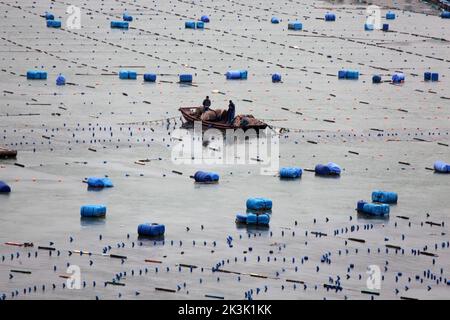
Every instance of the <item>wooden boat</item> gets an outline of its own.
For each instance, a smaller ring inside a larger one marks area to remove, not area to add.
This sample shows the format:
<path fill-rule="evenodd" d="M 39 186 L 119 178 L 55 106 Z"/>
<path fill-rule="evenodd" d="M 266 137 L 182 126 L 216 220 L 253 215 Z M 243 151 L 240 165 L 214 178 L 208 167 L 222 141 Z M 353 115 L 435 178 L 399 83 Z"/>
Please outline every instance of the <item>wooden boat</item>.
<path fill-rule="evenodd" d="M 15 150 L 10 150 L 3 148 L 0 147 L 0 158 L 6 159 L 9 158 L 16 158 L 17 154 L 17 151 Z"/>
<path fill-rule="evenodd" d="M 222 130 L 233 129 L 243 129 L 244 131 L 250 129 L 258 130 L 262 130 L 266 128 L 267 124 L 261 121 L 254 118 L 250 114 L 245 117 L 251 117 L 254 123 L 246 126 L 241 126 L 239 127 L 232 124 L 227 124 L 226 120 L 214 121 L 209 121 L 201 120 L 200 116 L 202 107 L 183 107 L 178 109 L 184 118 L 188 124 L 192 124 L 197 121 L 202 122 L 202 128 L 205 130 L 211 128 Z M 242 116 L 246 115 L 239 115 Z"/>

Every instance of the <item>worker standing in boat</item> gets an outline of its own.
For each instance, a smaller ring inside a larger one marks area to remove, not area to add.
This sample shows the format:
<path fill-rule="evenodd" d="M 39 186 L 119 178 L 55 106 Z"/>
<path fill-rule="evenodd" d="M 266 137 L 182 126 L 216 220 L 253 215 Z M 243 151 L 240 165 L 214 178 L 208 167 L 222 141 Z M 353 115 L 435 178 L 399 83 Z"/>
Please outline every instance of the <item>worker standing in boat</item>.
<path fill-rule="evenodd" d="M 234 104 L 230 99 L 227 114 L 227 123 L 230 125 L 235 117 L 235 106 Z"/>
<path fill-rule="evenodd" d="M 207 97 L 203 100 L 203 113 L 209 110 L 210 110 L 211 102 L 209 98 L 209 96 L 205 96 Z"/>

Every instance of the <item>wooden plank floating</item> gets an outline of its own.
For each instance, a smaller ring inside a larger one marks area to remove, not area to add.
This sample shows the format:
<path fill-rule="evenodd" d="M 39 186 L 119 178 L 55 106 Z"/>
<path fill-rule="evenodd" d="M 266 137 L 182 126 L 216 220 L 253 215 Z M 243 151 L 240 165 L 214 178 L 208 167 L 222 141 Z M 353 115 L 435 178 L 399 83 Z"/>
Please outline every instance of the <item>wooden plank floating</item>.
<path fill-rule="evenodd" d="M 219 296 L 215 295 L 205 294 L 205 297 L 208 298 L 220 299 L 223 300 L 224 298 L 223 296 Z"/>
<path fill-rule="evenodd" d="M 424 251 L 419 251 L 419 255 L 422 255 L 434 257 L 438 257 L 439 256 L 433 253 L 431 253 Z"/>
<path fill-rule="evenodd" d="M 156 263 L 161 264 L 162 262 L 162 261 L 150 259 L 146 259 L 143 261 L 150 263 Z"/>
<path fill-rule="evenodd" d="M 354 151 L 349 150 L 348 153 L 352 154 L 359 155 L 359 153 Z"/>
<path fill-rule="evenodd" d="M 403 249 L 399 246 L 388 244 L 385 245 L 386 247 L 387 248 L 398 250 L 400 250 Z"/>
<path fill-rule="evenodd" d="M 172 293 L 176 293 L 176 290 L 172 289 L 163 288 L 157 287 L 155 287 L 155 290 L 158 291 L 168 292 Z"/>
<path fill-rule="evenodd" d="M 402 300 L 418 300 L 420 299 L 408 297 L 402 296 L 399 298 Z"/>
<path fill-rule="evenodd" d="M 125 283 L 121 283 L 112 281 L 108 281 L 104 283 L 107 285 L 121 286 L 125 286 Z"/>
<path fill-rule="evenodd" d="M 411 164 L 407 162 L 399 161 L 398 163 L 403 165 L 407 165 L 407 166 L 411 165 Z"/>
<path fill-rule="evenodd" d="M 16 273 L 27 274 L 32 274 L 32 273 L 31 271 L 21 270 L 20 270 L 13 269 L 9 271 L 12 273 Z"/>
<path fill-rule="evenodd" d="M 361 293 L 366 294 L 375 295 L 379 296 L 381 294 L 378 292 L 371 291 L 365 290 L 361 290 Z"/>
<path fill-rule="evenodd" d="M 41 250 L 55 251 L 56 249 L 57 248 L 42 246 L 38 246 L 38 249 Z"/>
<path fill-rule="evenodd" d="M 348 240 L 358 242 L 363 243 L 367 242 L 363 239 L 353 238 L 348 238 Z"/>
<path fill-rule="evenodd" d="M 294 283 L 305 284 L 305 282 L 300 280 L 298 280 L 286 279 L 286 282 Z"/>
<path fill-rule="evenodd" d="M 401 216 L 397 215 L 396 217 L 402 219 L 407 220 L 411 219 L 409 217 L 405 216 Z"/>
<path fill-rule="evenodd" d="M 194 268 L 192 269 L 198 268 L 197 266 L 188 264 L 180 264 L 177 266 L 188 268 Z"/>
<path fill-rule="evenodd" d="M 443 226 L 442 223 L 438 223 L 430 221 L 426 221 L 425 223 L 430 225 L 433 226 L 438 226 L 442 227 Z"/>
<path fill-rule="evenodd" d="M 113 254 L 108 255 L 112 258 L 123 259 L 127 259 L 127 257 L 125 256 Z"/>

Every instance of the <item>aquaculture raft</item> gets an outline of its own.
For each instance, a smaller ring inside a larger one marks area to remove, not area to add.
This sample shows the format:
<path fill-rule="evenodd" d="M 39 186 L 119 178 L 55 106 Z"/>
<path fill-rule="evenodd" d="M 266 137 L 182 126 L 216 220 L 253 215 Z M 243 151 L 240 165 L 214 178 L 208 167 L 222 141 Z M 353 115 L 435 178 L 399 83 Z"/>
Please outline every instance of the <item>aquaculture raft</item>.
<path fill-rule="evenodd" d="M 0 159 L 3 158 L 3 159 L 12 158 L 16 158 L 17 154 L 17 151 L 15 150 L 10 150 L 3 148 L 0 147 Z"/>

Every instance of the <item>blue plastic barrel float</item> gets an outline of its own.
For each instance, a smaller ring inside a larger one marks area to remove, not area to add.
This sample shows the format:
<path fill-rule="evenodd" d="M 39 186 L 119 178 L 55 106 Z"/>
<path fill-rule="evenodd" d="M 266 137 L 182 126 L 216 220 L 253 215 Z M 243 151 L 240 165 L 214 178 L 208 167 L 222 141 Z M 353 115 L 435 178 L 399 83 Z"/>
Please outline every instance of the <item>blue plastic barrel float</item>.
<path fill-rule="evenodd" d="M 302 30 L 302 23 L 298 21 L 292 21 L 288 23 L 288 29 L 291 30 Z"/>
<path fill-rule="evenodd" d="M 284 167 L 279 170 L 279 174 L 280 178 L 287 179 L 296 179 L 301 177 L 303 172 L 303 171 L 301 168 L 297 167 Z"/>
<path fill-rule="evenodd" d="M 81 217 L 86 218 L 92 218 L 105 217 L 106 213 L 106 206 L 102 205 L 85 205 L 81 207 L 80 211 Z"/>
<path fill-rule="evenodd" d="M 374 30 L 374 26 L 373 24 L 365 23 L 364 26 L 364 30 L 367 31 L 372 31 Z"/>
<path fill-rule="evenodd" d="M 156 74 L 152 73 L 145 73 L 143 76 L 144 81 L 147 82 L 156 82 L 157 76 Z"/>
<path fill-rule="evenodd" d="M 442 17 L 440 18 L 446 19 L 450 19 L 450 11 L 443 11 L 440 16 Z"/>
<path fill-rule="evenodd" d="M 145 224 L 140 224 L 138 227 L 138 235 L 141 236 L 150 237 L 154 237 L 163 236 L 165 232 L 165 225 L 156 223 L 143 223 Z"/>
<path fill-rule="evenodd" d="M 335 21 L 336 19 L 336 17 L 334 13 L 326 13 L 325 16 L 325 21 Z"/>
<path fill-rule="evenodd" d="M 383 203 L 388 204 L 393 204 L 397 203 L 398 199 L 398 194 L 394 192 L 390 192 L 378 190 L 376 190 L 372 192 L 372 201 L 375 202 Z"/>
<path fill-rule="evenodd" d="M 56 20 L 46 20 L 47 27 L 52 28 L 61 28 L 62 23 L 60 22 L 62 21 Z"/>
<path fill-rule="evenodd" d="M 131 22 L 133 21 L 133 17 L 127 13 L 125 12 L 123 15 L 123 21 Z"/>
<path fill-rule="evenodd" d="M 317 164 L 315 167 L 315 172 L 317 175 L 326 176 L 339 176 L 341 172 L 341 170 L 340 166 L 334 163 L 330 162 L 325 165 L 321 164 Z"/>
<path fill-rule="evenodd" d="M 27 71 L 27 79 L 32 80 L 43 80 L 47 79 L 47 72 L 38 70 L 31 70 Z"/>
<path fill-rule="evenodd" d="M 386 14 L 385 18 L 388 20 L 394 20 L 396 17 L 395 13 L 391 11 L 388 11 Z"/>
<path fill-rule="evenodd" d="M 199 29 L 204 29 L 204 22 L 202 21 L 197 21 L 196 24 L 196 28 Z"/>
<path fill-rule="evenodd" d="M 7 194 L 5 193 L 10 193 L 11 191 L 11 189 L 9 185 L 2 181 L 0 181 L 0 193 Z"/>
<path fill-rule="evenodd" d="M 213 172 L 197 171 L 194 175 L 195 182 L 202 183 L 211 183 L 218 182 L 219 180 L 219 176 L 217 173 Z"/>
<path fill-rule="evenodd" d="M 431 81 L 431 72 L 425 72 L 424 75 L 424 81 Z"/>
<path fill-rule="evenodd" d="M 275 17 L 272 17 L 271 19 L 271 23 L 274 24 L 279 24 L 280 22 L 279 18 Z"/>
<path fill-rule="evenodd" d="M 272 82 L 274 83 L 281 82 L 281 74 L 277 73 L 273 73 L 275 74 L 272 74 Z"/>
<path fill-rule="evenodd" d="M 56 80 L 56 85 L 59 86 L 64 86 L 66 84 L 66 80 L 64 76 L 61 74 L 59 74 Z"/>
<path fill-rule="evenodd" d="M 248 72 L 245 70 L 231 70 L 226 72 L 226 79 L 229 80 L 243 80 L 247 79 L 248 76 Z"/>
<path fill-rule="evenodd" d="M 129 79 L 132 80 L 136 80 L 137 78 L 137 72 L 132 70 L 120 70 L 119 73 L 119 78 L 123 80 Z"/>
<path fill-rule="evenodd" d="M 200 19 L 200 21 L 204 22 L 205 23 L 209 23 L 210 21 L 210 20 L 209 16 L 205 15 L 202 15 Z"/>
<path fill-rule="evenodd" d="M 377 216 L 384 216 L 389 215 L 390 211 L 390 208 L 388 204 L 384 204 L 368 203 L 364 201 L 358 201 L 357 208 L 358 212 L 363 213 L 370 215 Z"/>
<path fill-rule="evenodd" d="M 405 75 L 402 73 L 394 73 L 392 77 L 392 82 L 395 83 L 403 83 L 405 80 Z"/>
<path fill-rule="evenodd" d="M 179 82 L 182 83 L 192 83 L 193 80 L 193 76 L 190 74 L 180 74 L 179 77 Z"/>
<path fill-rule="evenodd" d="M 55 19 L 53 14 L 48 12 L 47 13 L 46 11 L 44 16 L 46 20 L 53 20 Z"/>
<path fill-rule="evenodd" d="M 450 164 L 439 160 L 434 163 L 434 169 L 436 172 L 443 173 L 450 173 Z"/>
<path fill-rule="evenodd" d="M 357 70 L 350 70 L 344 69 L 346 70 L 339 70 L 338 73 L 338 79 L 359 79 L 359 71 Z"/>
<path fill-rule="evenodd" d="M 254 210 L 258 211 L 265 210 L 271 210 L 272 208 L 272 200 L 265 198 L 249 198 L 246 203 L 247 209 L 250 210 Z"/>
<path fill-rule="evenodd" d="M 385 23 L 384 25 L 383 23 L 382 30 L 382 31 L 386 31 L 385 32 L 389 31 L 389 24 Z"/>
<path fill-rule="evenodd" d="M 431 81 L 436 82 L 434 81 L 439 81 L 439 74 L 437 73 L 433 73 L 435 72 L 431 73 Z"/>
<path fill-rule="evenodd" d="M 113 187 L 113 185 L 112 181 L 108 178 L 89 177 L 87 180 L 88 187 L 93 188 L 109 188 Z"/>
<path fill-rule="evenodd" d="M 111 21 L 111 25 L 110 23 L 111 28 L 118 29 L 128 29 L 129 27 L 129 22 L 125 21 Z"/>
<path fill-rule="evenodd" d="M 196 27 L 196 22 L 194 21 L 186 21 L 185 24 L 185 28 L 188 29 L 195 29 Z"/>
<path fill-rule="evenodd" d="M 379 75 L 373 75 L 372 79 L 372 83 L 381 83 L 382 77 Z"/>

